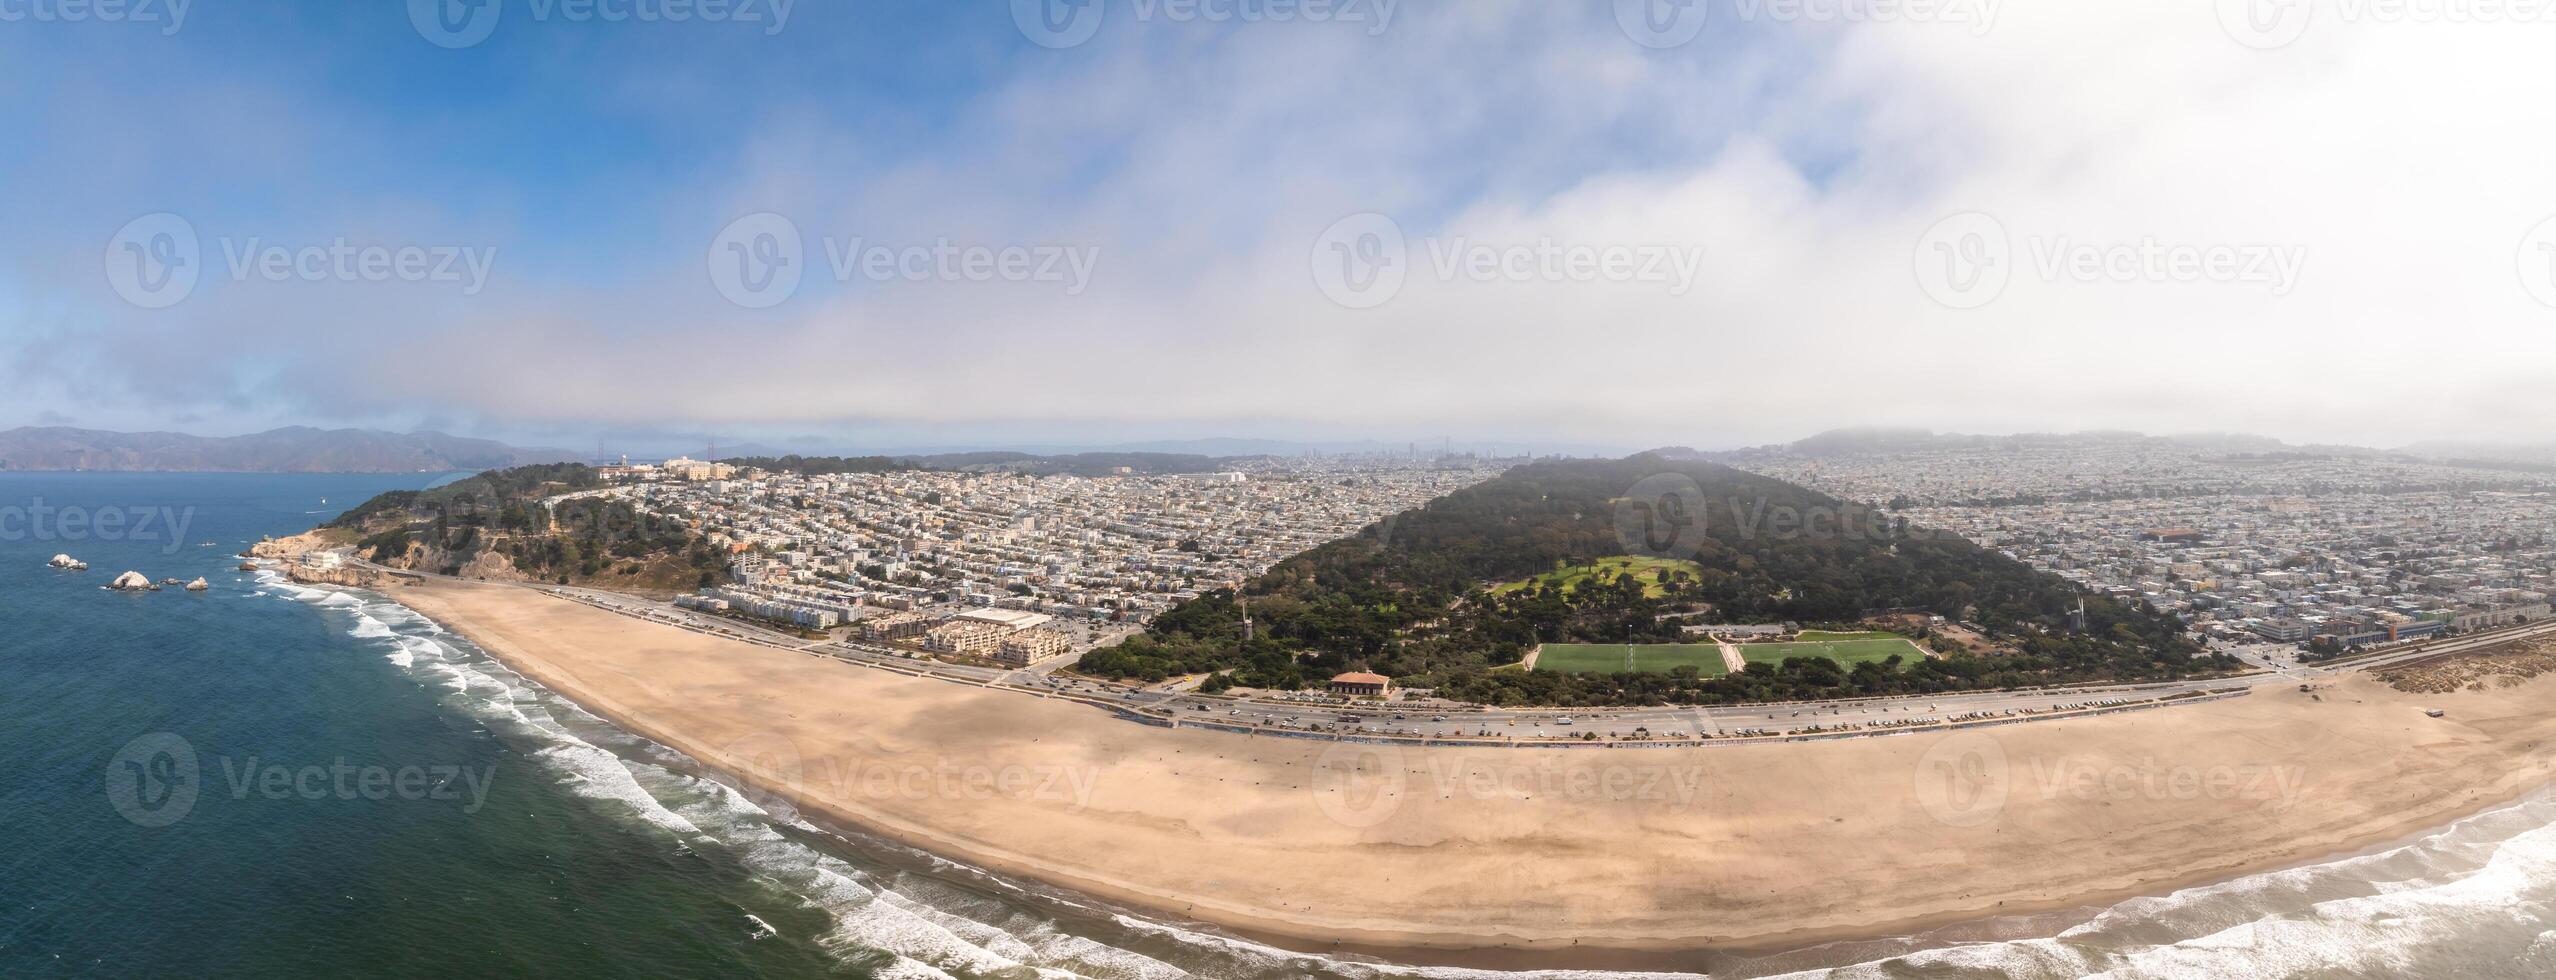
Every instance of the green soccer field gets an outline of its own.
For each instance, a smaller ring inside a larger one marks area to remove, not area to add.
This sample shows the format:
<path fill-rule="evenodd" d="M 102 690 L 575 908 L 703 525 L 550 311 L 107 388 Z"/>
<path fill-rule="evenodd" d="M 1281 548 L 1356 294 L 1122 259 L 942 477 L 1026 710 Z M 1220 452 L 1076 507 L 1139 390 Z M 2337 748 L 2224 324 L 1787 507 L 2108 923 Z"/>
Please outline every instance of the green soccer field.
<path fill-rule="evenodd" d="M 1851 640 L 1885 640 L 1898 639 L 1900 635 L 1885 631 L 1870 631 L 1842 632 L 1811 630 L 1802 630 L 1795 639 L 1804 642 L 1831 642 Z"/>
<path fill-rule="evenodd" d="M 1536 660 L 1536 671 L 1567 673 L 1596 673 L 1669 672 L 1682 665 L 1694 666 L 1704 677 L 1719 676 L 1727 673 L 1718 648 L 1712 644 L 1546 644 Z"/>
<path fill-rule="evenodd" d="M 1742 644 L 1739 648 L 1746 663 L 1776 664 L 1789 657 L 1828 657 L 1850 670 L 1862 662 L 1882 662 L 1895 654 L 1901 657 L 1904 667 L 1924 658 L 1925 653 L 1911 641 L 1895 635 L 1882 634 L 1886 639 L 1879 638 Z"/>

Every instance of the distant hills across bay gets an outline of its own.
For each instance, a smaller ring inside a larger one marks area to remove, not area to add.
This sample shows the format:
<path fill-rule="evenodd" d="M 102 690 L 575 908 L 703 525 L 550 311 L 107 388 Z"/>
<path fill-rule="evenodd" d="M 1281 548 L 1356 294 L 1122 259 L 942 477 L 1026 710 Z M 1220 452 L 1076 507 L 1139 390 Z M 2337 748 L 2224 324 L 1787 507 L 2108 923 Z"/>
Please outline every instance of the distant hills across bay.
<path fill-rule="evenodd" d="M 240 436 L 201 436 L 171 432 L 119 432 L 55 426 L 0 430 L 0 471 L 363 473 L 476 471 L 555 462 L 600 462 L 583 453 L 438 433 L 289 427 Z M 1507 458 L 1563 456 L 1617 458 L 1634 450 L 1576 444 L 1435 439 L 1411 440 L 1294 441 L 1248 438 L 1209 438 L 1107 445 L 998 448 L 929 448 L 832 454 L 741 442 L 720 448 L 717 459 L 744 462 L 798 458 L 873 459 L 899 466 L 1088 475 L 1207 472 L 1253 457 L 1355 454 L 1436 456 L 1442 452 Z M 2476 440 L 2431 440 L 2389 450 L 2337 445 L 2298 445 L 2247 433 L 2205 433 L 2156 436 L 2120 431 L 1994 435 L 1943 433 L 1921 428 L 1866 427 L 1829 430 L 1793 442 L 1730 450 L 1664 449 L 1665 456 L 1736 462 L 1767 455 L 1833 457 L 1953 450 L 2023 449 L 2148 442 L 2200 452 L 2238 454 L 2386 455 L 2505 469 L 2556 470 L 2556 446 Z"/>
<path fill-rule="evenodd" d="M 167 432 L 124 433 L 61 427 L 32 427 L 0 431 L 0 471 L 340 473 L 393 473 L 483 470 L 579 459 L 573 454 L 554 449 L 520 448 L 493 441 L 426 432 L 403 434 L 371 430 L 288 427 L 242 436 L 207 437 Z"/>

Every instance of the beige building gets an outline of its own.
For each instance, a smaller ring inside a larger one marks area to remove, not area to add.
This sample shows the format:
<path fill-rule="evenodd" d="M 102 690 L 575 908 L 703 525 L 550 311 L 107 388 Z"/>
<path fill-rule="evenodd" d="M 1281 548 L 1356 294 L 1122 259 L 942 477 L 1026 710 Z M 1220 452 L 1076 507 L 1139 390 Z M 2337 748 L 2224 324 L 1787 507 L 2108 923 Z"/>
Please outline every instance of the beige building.
<path fill-rule="evenodd" d="M 982 623 L 963 621 L 952 621 L 933 628 L 924 634 L 922 646 L 930 652 L 970 656 L 991 657 L 995 655 L 1003 639 L 1014 632 L 1003 627 Z"/>
<path fill-rule="evenodd" d="M 1071 647 L 1071 639 L 1057 631 L 1039 628 L 1021 630 L 1003 638 L 998 646 L 996 659 L 1009 664 L 1028 666 L 1065 654 Z"/>
<path fill-rule="evenodd" d="M 859 624 L 861 639 L 874 642 L 908 639 L 922 635 L 931 628 L 931 621 L 923 615 L 910 612 L 902 612 L 893 614 L 861 620 Z"/>
<path fill-rule="evenodd" d="M 730 479 L 736 474 L 736 466 L 722 463 L 699 461 L 683 457 L 666 460 L 657 470 L 666 477 L 695 482 Z"/>
<path fill-rule="evenodd" d="M 1349 672 L 1337 675 L 1330 681 L 1329 688 L 1331 693 L 1353 696 L 1385 696 L 1390 692 L 1391 679 L 1379 674 L 1364 672 Z"/>

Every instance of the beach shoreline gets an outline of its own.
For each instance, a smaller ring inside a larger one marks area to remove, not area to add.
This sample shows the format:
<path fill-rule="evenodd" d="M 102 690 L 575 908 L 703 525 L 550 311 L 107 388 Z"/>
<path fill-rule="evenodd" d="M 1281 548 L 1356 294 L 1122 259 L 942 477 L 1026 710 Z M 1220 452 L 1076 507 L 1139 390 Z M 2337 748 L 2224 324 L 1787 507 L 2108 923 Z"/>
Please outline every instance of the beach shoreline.
<path fill-rule="evenodd" d="M 2550 764 L 2527 751 L 2556 728 L 2515 689 L 2455 695 L 2459 718 L 2425 719 L 2411 699 L 2355 677 L 2316 703 L 2288 691 L 2117 718 L 2040 722 L 1987 732 L 1748 747 L 1626 750 L 1502 750 L 1538 758 L 1509 764 L 1460 749 L 1354 747 L 1128 725 L 1087 706 L 919 680 L 636 620 L 521 588 L 434 580 L 388 593 L 525 675 L 605 718 L 829 821 L 1002 875 L 1049 884 L 1173 922 L 1194 922 L 1285 948 L 1435 965 L 1692 971 L 1704 954 L 1739 955 L 1886 938 L 1997 919 L 2063 913 L 2366 850 L 2516 799 L 2547 782 Z M 1079 797 L 937 789 L 920 795 L 811 776 L 819 765 L 931 771 L 1082 773 L 1101 785 Z M 1955 795 L 1926 799 L 1927 762 L 1996 756 L 2010 796 L 1983 820 Z M 1538 802 L 1535 788 L 1650 779 L 1694 773 L 1705 793 L 1672 797 L 1570 790 Z M 2338 746 L 2402 758 L 2405 780 L 2388 779 Z M 1356 807 L 1320 786 L 1323 776 L 1369 792 Z M 2089 843 L 2120 843 L 2135 859 L 2101 864 Z M 2195 773 L 2160 794 L 2137 773 Z M 2298 774 L 2279 796 L 2251 796 L 2287 768 Z M 1441 798 L 1402 800 L 1417 773 Z M 1968 893 L 1944 887 L 1954 868 L 1975 883 Z M 2079 869 L 2054 881 L 2046 869 L 2074 860 Z"/>

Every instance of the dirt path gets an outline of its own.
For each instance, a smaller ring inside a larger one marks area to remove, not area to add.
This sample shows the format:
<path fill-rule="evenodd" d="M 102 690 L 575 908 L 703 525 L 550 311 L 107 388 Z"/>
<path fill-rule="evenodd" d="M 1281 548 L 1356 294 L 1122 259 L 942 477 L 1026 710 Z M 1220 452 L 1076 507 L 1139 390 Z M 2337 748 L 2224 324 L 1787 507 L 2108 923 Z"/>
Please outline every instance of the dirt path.
<path fill-rule="evenodd" d="M 1714 640 L 1718 646 L 1725 665 L 1728 671 L 1735 674 L 1742 672 L 1745 666 L 1745 659 L 1737 646 L 1717 636 Z"/>

